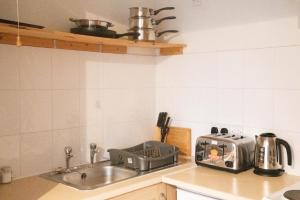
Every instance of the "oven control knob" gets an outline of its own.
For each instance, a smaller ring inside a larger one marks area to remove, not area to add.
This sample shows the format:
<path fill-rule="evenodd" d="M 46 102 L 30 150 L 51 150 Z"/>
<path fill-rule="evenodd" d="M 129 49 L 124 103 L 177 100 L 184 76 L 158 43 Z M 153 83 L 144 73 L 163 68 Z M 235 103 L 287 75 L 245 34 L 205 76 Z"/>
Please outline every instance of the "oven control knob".
<path fill-rule="evenodd" d="M 228 167 L 232 168 L 233 166 L 233 162 L 231 161 L 226 161 L 225 164 L 226 167 Z"/>

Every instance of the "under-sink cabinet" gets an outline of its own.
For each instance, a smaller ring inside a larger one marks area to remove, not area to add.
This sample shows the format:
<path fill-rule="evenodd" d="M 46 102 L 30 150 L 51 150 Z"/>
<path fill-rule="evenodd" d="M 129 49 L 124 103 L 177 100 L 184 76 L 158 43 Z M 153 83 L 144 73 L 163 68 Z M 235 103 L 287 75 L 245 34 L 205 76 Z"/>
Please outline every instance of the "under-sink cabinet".
<path fill-rule="evenodd" d="M 162 183 L 153 185 L 137 190 L 109 199 L 112 200 L 158 200 L 176 200 L 176 187 Z"/>

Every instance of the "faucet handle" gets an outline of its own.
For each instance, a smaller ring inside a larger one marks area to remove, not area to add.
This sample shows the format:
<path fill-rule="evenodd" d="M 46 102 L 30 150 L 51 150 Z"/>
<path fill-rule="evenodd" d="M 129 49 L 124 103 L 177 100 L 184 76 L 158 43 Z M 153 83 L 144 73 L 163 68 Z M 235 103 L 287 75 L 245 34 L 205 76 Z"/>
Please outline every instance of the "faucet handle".
<path fill-rule="evenodd" d="M 65 154 L 71 154 L 72 152 L 72 147 L 71 146 L 67 146 L 64 148 Z"/>
<path fill-rule="evenodd" d="M 97 144 L 95 143 L 90 143 L 90 148 L 91 150 L 95 150 L 97 148 Z"/>

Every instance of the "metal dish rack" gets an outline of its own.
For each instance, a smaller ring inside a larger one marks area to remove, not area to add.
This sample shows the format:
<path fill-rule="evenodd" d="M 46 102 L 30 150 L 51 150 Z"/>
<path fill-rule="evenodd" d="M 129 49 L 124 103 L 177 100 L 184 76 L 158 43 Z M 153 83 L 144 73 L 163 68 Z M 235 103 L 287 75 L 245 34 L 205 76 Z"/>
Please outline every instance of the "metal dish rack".
<path fill-rule="evenodd" d="M 178 159 L 179 149 L 178 147 L 160 142 L 156 141 L 147 141 L 147 142 L 125 149 L 109 149 L 108 151 L 110 155 L 110 160 L 113 165 L 118 165 L 123 164 L 125 167 L 141 171 L 145 171 L 164 166 L 176 163 Z"/>

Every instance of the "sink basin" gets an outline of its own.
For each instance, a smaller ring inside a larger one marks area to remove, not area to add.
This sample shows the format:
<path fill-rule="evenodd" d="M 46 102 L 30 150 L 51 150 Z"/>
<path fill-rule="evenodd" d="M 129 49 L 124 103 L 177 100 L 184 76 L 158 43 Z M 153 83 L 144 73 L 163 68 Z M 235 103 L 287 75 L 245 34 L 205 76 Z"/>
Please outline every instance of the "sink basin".
<path fill-rule="evenodd" d="M 128 169 L 116 166 L 111 166 L 109 162 L 100 162 L 102 163 L 97 163 L 92 166 L 90 165 L 86 165 L 76 168 L 72 169 L 71 172 L 59 174 L 54 172 L 43 174 L 42 177 L 62 183 L 69 185 L 78 189 L 85 190 L 94 189 L 106 185 L 118 182 L 119 181 L 134 177 L 138 175 L 138 172 Z"/>

